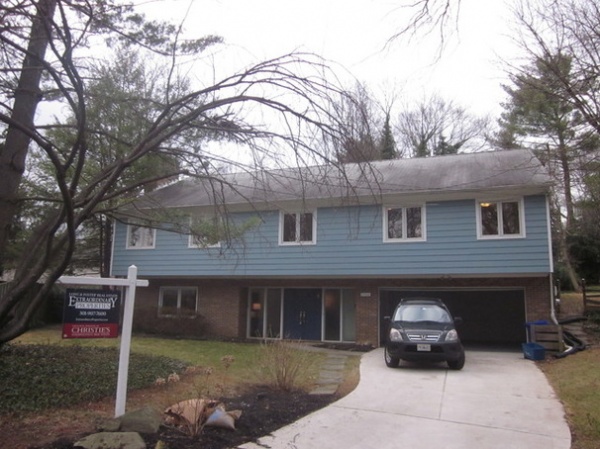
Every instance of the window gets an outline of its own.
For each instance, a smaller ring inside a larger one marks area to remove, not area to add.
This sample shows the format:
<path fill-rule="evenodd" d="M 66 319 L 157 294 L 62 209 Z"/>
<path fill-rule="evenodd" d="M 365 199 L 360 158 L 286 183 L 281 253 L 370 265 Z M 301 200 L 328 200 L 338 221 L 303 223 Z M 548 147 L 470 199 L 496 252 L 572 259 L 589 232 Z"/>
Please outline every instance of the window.
<path fill-rule="evenodd" d="M 155 236 L 156 230 L 150 228 L 139 226 L 140 225 L 129 224 L 127 234 L 127 249 L 150 249 L 155 247 Z"/>
<path fill-rule="evenodd" d="M 384 241 L 412 241 L 425 240 L 425 215 L 423 206 L 412 206 L 410 207 L 392 207 L 384 208 Z"/>
<path fill-rule="evenodd" d="M 482 201 L 478 202 L 477 210 L 478 238 L 484 238 L 520 237 L 524 236 L 523 213 L 523 208 L 522 201 L 504 201 L 490 202 Z"/>
<path fill-rule="evenodd" d="M 162 317 L 195 317 L 197 310 L 197 288 L 193 287 L 161 287 L 159 295 L 159 300 L 158 315 Z"/>
<path fill-rule="evenodd" d="M 279 288 L 252 288 L 249 293 L 248 336 L 254 338 L 281 338 L 281 333 L 282 290 Z"/>
<path fill-rule="evenodd" d="M 325 289 L 323 297 L 324 340 L 333 341 L 355 341 L 356 337 L 356 309 L 355 304 L 354 291 L 350 289 Z"/>
<path fill-rule="evenodd" d="M 312 244 L 316 243 L 315 239 L 316 233 L 316 213 L 312 212 L 300 213 L 282 213 L 280 215 L 280 244 Z"/>
<path fill-rule="evenodd" d="M 221 226 L 220 225 L 221 220 L 215 216 L 210 217 L 194 217 L 190 218 L 190 233 L 188 243 L 188 248 L 217 248 L 221 246 L 220 237 Z"/>

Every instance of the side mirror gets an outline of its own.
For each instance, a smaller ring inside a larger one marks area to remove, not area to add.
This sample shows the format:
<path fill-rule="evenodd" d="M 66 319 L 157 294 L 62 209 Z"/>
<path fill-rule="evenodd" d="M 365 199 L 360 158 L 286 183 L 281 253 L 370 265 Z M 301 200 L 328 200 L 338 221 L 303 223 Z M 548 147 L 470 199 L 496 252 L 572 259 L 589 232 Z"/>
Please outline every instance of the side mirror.
<path fill-rule="evenodd" d="M 463 324 L 463 320 L 462 317 L 454 317 L 454 321 L 455 325 L 457 325 L 458 326 Z"/>

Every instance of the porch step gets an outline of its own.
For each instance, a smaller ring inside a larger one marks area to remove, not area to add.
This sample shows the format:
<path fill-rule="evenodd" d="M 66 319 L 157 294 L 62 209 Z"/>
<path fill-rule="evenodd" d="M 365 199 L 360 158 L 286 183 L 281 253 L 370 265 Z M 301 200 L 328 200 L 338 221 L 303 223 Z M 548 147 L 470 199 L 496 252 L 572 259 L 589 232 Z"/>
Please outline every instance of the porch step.
<path fill-rule="evenodd" d="M 589 343 L 588 335 L 586 333 L 583 328 L 583 322 L 576 322 L 568 324 L 562 326 L 563 330 L 567 331 L 576 337 L 581 340 L 584 345 L 588 345 Z"/>

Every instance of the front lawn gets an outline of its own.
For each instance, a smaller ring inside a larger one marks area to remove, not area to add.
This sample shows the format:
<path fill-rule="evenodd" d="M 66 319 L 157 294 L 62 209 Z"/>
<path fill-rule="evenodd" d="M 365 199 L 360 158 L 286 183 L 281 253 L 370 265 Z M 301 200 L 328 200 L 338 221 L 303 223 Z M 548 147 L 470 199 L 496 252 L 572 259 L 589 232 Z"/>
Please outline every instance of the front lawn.
<path fill-rule="evenodd" d="M 308 395 L 316 380 L 324 357 L 322 353 L 301 350 L 285 342 L 277 344 L 242 343 L 170 339 L 134 335 L 132 340 L 127 401 L 128 412 L 148 405 L 160 411 L 182 400 L 203 397 L 214 398 L 241 403 L 240 407 L 251 410 L 243 419 L 236 433 L 209 433 L 188 447 L 231 447 L 243 440 L 247 441 L 262 435 L 334 400 L 337 396 L 321 397 Z M 62 340 L 60 326 L 53 326 L 29 332 L 0 350 L 0 435 L 12 449 L 23 449 L 31 447 L 55 447 L 52 442 L 58 440 L 73 441 L 80 435 L 92 433 L 96 422 L 114 415 L 119 339 Z M 293 383 L 294 391 L 281 390 L 269 374 L 289 373 L 291 368 L 299 374 Z M 278 372 L 265 369 L 275 355 L 285 371 Z M 346 375 L 350 379 L 356 379 L 358 356 Z M 248 425 L 258 419 L 262 419 L 260 427 Z M 346 393 L 354 386 L 345 382 L 343 386 Z M 221 441 L 208 443 L 213 437 Z"/>
<path fill-rule="evenodd" d="M 257 373 L 257 363 L 260 358 L 261 350 L 261 344 L 181 339 L 153 337 L 134 335 L 131 344 L 131 353 L 168 357 L 182 361 L 189 365 L 218 368 L 221 364 L 221 358 L 225 356 L 232 356 L 234 361 L 228 371 L 234 382 L 255 381 Z M 64 347 L 93 347 L 118 348 L 120 339 L 61 339 L 61 326 L 49 326 L 44 328 L 33 330 L 16 339 L 16 343 L 23 344 L 35 344 L 58 345 Z"/>
<path fill-rule="evenodd" d="M 596 347 L 574 354 L 562 359 L 553 359 L 540 363 L 540 367 L 546 375 L 558 396 L 563 403 L 572 434 L 573 441 L 571 449 L 595 449 L 600 448 L 600 348 Z"/>
<path fill-rule="evenodd" d="M 585 350 L 561 359 L 550 359 L 539 364 L 564 406 L 571 431 L 573 440 L 571 449 L 595 449 L 600 448 L 600 348 L 598 344 L 600 333 L 600 320 L 597 313 L 591 315 L 589 320 L 583 326 L 587 332 L 589 342 L 593 345 Z M 579 316 L 583 315 L 583 299 L 580 293 L 569 292 L 561 294 L 561 317 Z"/>
<path fill-rule="evenodd" d="M 27 411 L 37 411 L 53 407 L 62 407 L 114 396 L 116 389 L 119 354 L 119 339 L 62 339 L 60 326 L 51 326 L 29 332 L 0 349 L 0 414 Z M 198 395 L 200 390 L 212 390 L 212 394 L 240 391 L 246 386 L 256 384 L 268 384 L 273 381 L 265 376 L 265 365 L 268 356 L 265 345 L 254 343 L 240 343 L 175 339 L 165 339 L 156 337 L 134 336 L 132 340 L 129 372 L 128 389 L 133 390 L 154 385 L 157 379 L 167 380 L 170 374 L 182 375 L 187 367 L 195 367 L 195 382 L 189 387 L 195 391 L 180 392 L 184 395 Z M 297 388 L 309 388 L 317 376 L 322 354 L 301 352 L 303 368 L 295 381 Z"/>

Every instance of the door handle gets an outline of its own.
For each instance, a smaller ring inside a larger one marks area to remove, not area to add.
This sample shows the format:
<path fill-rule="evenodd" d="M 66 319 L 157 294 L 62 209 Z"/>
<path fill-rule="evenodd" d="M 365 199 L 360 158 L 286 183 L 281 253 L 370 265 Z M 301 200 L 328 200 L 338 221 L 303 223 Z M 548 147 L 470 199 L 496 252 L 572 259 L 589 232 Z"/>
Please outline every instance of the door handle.
<path fill-rule="evenodd" d="M 306 312 L 304 311 L 300 311 L 299 314 L 299 323 L 300 325 L 304 325 L 306 322 Z"/>

